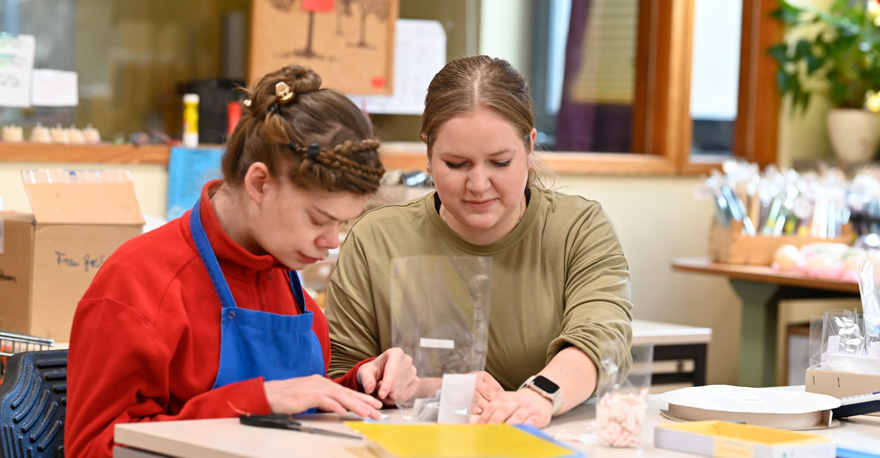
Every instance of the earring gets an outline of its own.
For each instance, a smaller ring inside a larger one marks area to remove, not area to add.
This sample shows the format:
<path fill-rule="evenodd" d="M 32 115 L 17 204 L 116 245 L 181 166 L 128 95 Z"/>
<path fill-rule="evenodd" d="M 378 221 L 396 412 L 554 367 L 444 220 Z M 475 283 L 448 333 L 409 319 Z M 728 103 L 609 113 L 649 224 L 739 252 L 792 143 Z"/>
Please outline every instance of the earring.
<path fill-rule="evenodd" d="M 530 154 L 529 157 L 529 165 L 531 166 L 535 166 L 535 159 L 533 154 Z"/>
<path fill-rule="evenodd" d="M 429 174 L 431 172 L 430 161 L 428 160 L 426 160 L 426 170 Z"/>

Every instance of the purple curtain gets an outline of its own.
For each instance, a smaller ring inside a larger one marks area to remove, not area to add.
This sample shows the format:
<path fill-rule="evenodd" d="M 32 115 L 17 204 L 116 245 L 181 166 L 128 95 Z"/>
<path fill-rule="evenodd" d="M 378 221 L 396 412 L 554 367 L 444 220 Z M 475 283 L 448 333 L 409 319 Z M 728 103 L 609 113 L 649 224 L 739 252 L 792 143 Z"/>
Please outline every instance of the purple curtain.
<path fill-rule="evenodd" d="M 631 152 L 632 105 L 583 103 L 574 102 L 571 98 L 571 86 L 581 65 L 581 48 L 589 14 L 592 0 L 572 0 L 569 30 L 567 41 L 562 97 L 557 122 L 557 140 L 555 150 L 562 151 L 618 152 Z"/>

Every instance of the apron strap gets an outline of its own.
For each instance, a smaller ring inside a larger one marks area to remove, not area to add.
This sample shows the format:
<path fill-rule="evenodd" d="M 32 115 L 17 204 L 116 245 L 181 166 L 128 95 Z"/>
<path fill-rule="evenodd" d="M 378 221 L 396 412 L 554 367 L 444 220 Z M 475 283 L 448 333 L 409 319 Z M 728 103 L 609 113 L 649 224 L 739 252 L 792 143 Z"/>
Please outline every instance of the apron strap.
<path fill-rule="evenodd" d="M 292 292 L 293 292 L 294 298 L 301 314 L 307 313 L 307 311 L 304 297 L 303 288 L 300 282 L 298 275 L 296 271 L 290 270 L 287 274 Z"/>
<path fill-rule="evenodd" d="M 212 283 L 224 308 L 237 307 L 228 284 L 225 279 L 214 252 L 203 226 L 200 216 L 200 198 L 193 208 L 190 218 L 190 227 L 197 250 L 209 274 Z M 289 270 L 287 274 L 291 290 L 300 313 L 304 315 L 307 311 L 302 286 L 296 271 Z"/>
<path fill-rule="evenodd" d="M 203 226 L 200 216 L 200 198 L 194 206 L 190 216 L 190 228 L 196 248 L 208 272 L 212 283 L 224 308 L 237 308 L 229 286 L 224 277 L 218 261 Z"/>

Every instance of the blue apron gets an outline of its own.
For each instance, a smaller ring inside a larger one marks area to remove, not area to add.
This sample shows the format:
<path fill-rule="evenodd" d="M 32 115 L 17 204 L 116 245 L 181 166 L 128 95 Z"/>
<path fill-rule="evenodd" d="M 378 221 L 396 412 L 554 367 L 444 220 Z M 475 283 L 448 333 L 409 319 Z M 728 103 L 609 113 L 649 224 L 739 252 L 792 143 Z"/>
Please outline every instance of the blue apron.
<path fill-rule="evenodd" d="M 206 268 L 222 306 L 221 315 L 221 339 L 219 369 L 212 390 L 229 384 L 262 376 L 268 381 L 307 376 L 317 374 L 324 376 L 325 371 L 322 347 L 312 328 L 314 314 L 306 309 L 303 291 L 295 271 L 288 271 L 288 280 L 300 313 L 292 316 L 239 308 L 235 302 L 201 222 L 199 201 L 194 205 L 190 218 L 190 227 L 197 250 Z"/>

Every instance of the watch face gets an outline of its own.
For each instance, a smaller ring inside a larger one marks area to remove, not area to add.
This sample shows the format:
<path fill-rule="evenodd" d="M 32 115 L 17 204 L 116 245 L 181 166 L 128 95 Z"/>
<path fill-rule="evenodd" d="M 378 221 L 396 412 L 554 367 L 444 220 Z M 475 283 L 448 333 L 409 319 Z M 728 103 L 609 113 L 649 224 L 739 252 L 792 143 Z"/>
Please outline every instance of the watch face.
<path fill-rule="evenodd" d="M 557 385 L 545 377 L 541 376 L 536 376 L 532 382 L 535 386 L 539 388 L 545 392 L 552 395 L 552 394 L 556 393 L 559 389 L 558 385 Z"/>

